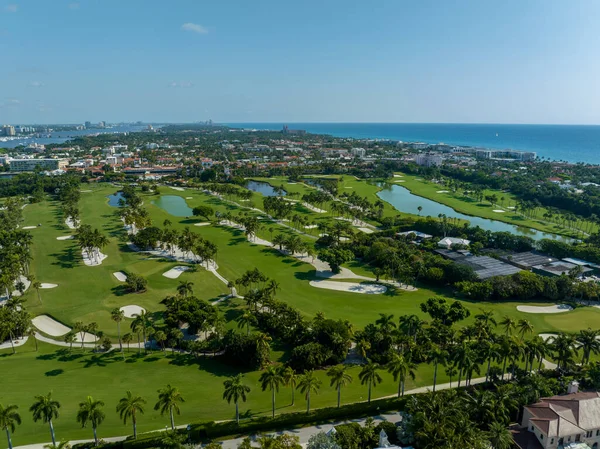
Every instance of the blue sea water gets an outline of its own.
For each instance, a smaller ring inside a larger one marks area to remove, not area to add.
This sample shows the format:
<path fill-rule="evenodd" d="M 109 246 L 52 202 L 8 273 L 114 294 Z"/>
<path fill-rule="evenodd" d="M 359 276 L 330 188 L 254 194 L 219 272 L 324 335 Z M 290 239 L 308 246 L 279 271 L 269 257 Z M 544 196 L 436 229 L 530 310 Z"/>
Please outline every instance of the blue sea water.
<path fill-rule="evenodd" d="M 303 129 L 311 133 L 326 134 L 338 137 L 371 138 L 398 140 L 410 142 L 443 143 L 454 145 L 481 147 L 495 149 L 508 149 L 537 152 L 538 157 L 552 160 L 600 164 L 600 126 L 592 125 L 533 125 L 481 124 L 433 124 L 389 123 L 287 123 L 290 129 Z M 281 130 L 285 123 L 228 123 L 227 126 L 273 130 Z"/>

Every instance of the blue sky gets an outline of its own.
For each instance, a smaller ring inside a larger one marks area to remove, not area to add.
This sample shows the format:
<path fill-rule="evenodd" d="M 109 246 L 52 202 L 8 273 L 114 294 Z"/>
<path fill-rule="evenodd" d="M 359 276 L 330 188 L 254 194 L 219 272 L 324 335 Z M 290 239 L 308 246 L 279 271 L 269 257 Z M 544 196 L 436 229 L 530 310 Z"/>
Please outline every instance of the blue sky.
<path fill-rule="evenodd" d="M 530 123 L 600 124 L 600 2 L 596 0 L 413 1 L 395 0 L 304 0 L 300 1 L 242 0 L 0 0 L 0 123 L 78 123 L 86 120 L 186 122 L 209 119 L 222 122 L 258 122 L 263 121 Z"/>

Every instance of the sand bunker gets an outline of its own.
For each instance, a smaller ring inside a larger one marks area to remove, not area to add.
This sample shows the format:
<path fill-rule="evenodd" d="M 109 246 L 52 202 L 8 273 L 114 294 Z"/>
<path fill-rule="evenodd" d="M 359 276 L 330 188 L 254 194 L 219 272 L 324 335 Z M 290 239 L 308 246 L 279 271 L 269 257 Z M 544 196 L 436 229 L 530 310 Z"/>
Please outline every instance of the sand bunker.
<path fill-rule="evenodd" d="M 48 283 L 41 283 L 41 284 L 40 288 L 45 289 L 50 289 L 58 287 L 58 284 Z"/>
<path fill-rule="evenodd" d="M 209 222 L 201 222 L 199 223 L 195 223 L 194 226 L 202 227 L 203 226 L 208 226 L 212 224 Z"/>
<path fill-rule="evenodd" d="M 493 212 L 498 213 L 503 213 L 506 211 L 502 210 L 493 210 Z"/>
<path fill-rule="evenodd" d="M 356 283 L 340 282 L 324 280 L 317 281 L 311 281 L 310 285 L 314 287 L 332 290 L 366 294 L 380 294 L 384 293 L 388 290 L 385 286 L 378 284 Z"/>
<path fill-rule="evenodd" d="M 301 204 L 308 209 L 314 212 L 319 213 L 326 213 L 327 211 L 316 207 L 311 205 L 311 204 L 304 202 Z"/>
<path fill-rule="evenodd" d="M 533 306 L 521 305 L 517 306 L 517 310 L 521 312 L 530 313 L 535 313 L 539 314 L 542 313 L 561 313 L 571 311 L 572 307 L 566 304 L 559 304 L 561 305 L 543 306 Z"/>
<path fill-rule="evenodd" d="M 273 245 L 272 243 L 268 241 L 255 236 L 250 237 L 249 235 L 248 240 L 251 244 L 252 243 L 259 245 L 270 247 L 274 246 Z"/>
<path fill-rule="evenodd" d="M 92 192 L 92 190 L 80 190 L 81 193 L 88 193 Z"/>
<path fill-rule="evenodd" d="M 184 191 L 184 189 L 180 187 L 172 186 L 169 187 L 172 189 L 178 191 Z"/>
<path fill-rule="evenodd" d="M 38 227 L 36 226 L 26 226 L 21 229 L 25 230 L 35 229 Z"/>
<path fill-rule="evenodd" d="M 406 181 L 404 180 L 397 180 L 393 182 L 397 183 L 403 183 Z"/>
<path fill-rule="evenodd" d="M 352 187 L 351 187 L 348 186 L 343 188 L 347 189 L 353 189 L 353 187 Z"/>
<path fill-rule="evenodd" d="M 71 218 L 72 217 L 70 217 L 65 220 L 65 224 L 71 229 L 76 229 L 76 228 L 75 224 Z"/>
<path fill-rule="evenodd" d="M 67 240 L 74 239 L 74 236 L 70 235 L 66 236 L 61 236 L 56 238 L 57 240 L 61 240 L 62 241 Z"/>
<path fill-rule="evenodd" d="M 48 335 L 56 337 L 62 336 L 68 333 L 72 329 L 56 321 L 50 317 L 46 315 L 40 315 L 32 319 L 32 324 L 42 332 Z"/>
<path fill-rule="evenodd" d="M 120 272 L 114 272 L 113 275 L 116 279 L 122 282 L 126 282 L 127 281 L 127 277 L 125 273 L 118 271 Z"/>
<path fill-rule="evenodd" d="M 359 227 L 358 229 L 363 232 L 369 234 L 373 233 L 374 232 L 373 230 L 369 228 Z"/>
<path fill-rule="evenodd" d="M 82 250 L 82 255 L 85 265 L 90 266 L 97 266 L 102 264 L 103 260 L 105 260 L 108 256 L 100 252 L 96 253 L 95 255 L 92 251 L 91 258 L 86 251 Z"/>
<path fill-rule="evenodd" d="M 392 175 L 396 178 L 401 178 L 404 176 L 402 175 L 396 174 Z"/>
<path fill-rule="evenodd" d="M 449 191 L 445 190 L 440 190 L 435 193 L 441 194 L 444 193 L 449 193 Z"/>
<path fill-rule="evenodd" d="M 303 227 L 306 229 L 313 229 L 318 228 L 318 225 L 308 225 Z"/>
<path fill-rule="evenodd" d="M 547 333 L 542 333 L 538 335 L 545 341 L 548 341 L 549 339 L 553 339 L 555 338 L 557 334 Z"/>
<path fill-rule="evenodd" d="M 145 309 L 139 306 L 135 305 L 128 305 L 120 308 L 126 318 L 134 318 L 137 316 L 141 315 L 141 312 L 145 311 Z"/>
<path fill-rule="evenodd" d="M 513 206 L 508 206 L 507 209 L 515 209 L 515 207 Z"/>
<path fill-rule="evenodd" d="M 186 197 L 186 201 L 187 200 L 193 199 L 193 197 Z"/>
<path fill-rule="evenodd" d="M 173 268 L 164 273 L 163 272 L 163 276 L 171 279 L 175 279 L 179 277 L 183 272 L 190 270 L 190 267 L 186 266 L 177 266 Z"/>

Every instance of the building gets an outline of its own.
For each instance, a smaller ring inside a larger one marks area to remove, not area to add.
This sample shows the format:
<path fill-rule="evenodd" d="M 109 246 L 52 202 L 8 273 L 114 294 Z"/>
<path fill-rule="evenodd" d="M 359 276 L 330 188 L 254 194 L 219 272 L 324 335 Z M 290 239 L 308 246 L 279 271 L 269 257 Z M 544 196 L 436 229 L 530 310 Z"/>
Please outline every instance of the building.
<path fill-rule="evenodd" d="M 92 125 L 90 121 L 86 121 L 85 124 L 85 128 L 89 129 L 92 128 Z"/>
<path fill-rule="evenodd" d="M 44 171 L 64 170 L 69 164 L 68 159 L 12 159 L 10 162 L 10 172 L 21 172 L 34 171 L 38 167 Z"/>
<path fill-rule="evenodd" d="M 594 270 L 591 268 L 577 264 L 571 263 L 562 260 L 532 267 L 532 271 L 537 274 L 550 277 L 554 276 L 569 275 L 578 272 L 576 277 L 580 278 L 589 276 L 593 274 Z"/>
<path fill-rule="evenodd" d="M 531 270 L 535 266 L 542 265 L 554 262 L 558 260 L 547 255 L 533 251 L 528 251 L 530 252 L 526 252 L 511 254 L 500 257 L 500 259 L 510 264 L 525 270 Z"/>
<path fill-rule="evenodd" d="M 16 135 L 16 131 L 13 125 L 3 125 L 2 129 L 3 131 L 3 135 L 8 136 L 14 136 Z"/>
<path fill-rule="evenodd" d="M 284 125 L 282 131 L 283 134 L 301 135 L 305 135 L 306 134 L 306 130 L 293 129 L 289 129 L 287 125 Z"/>
<path fill-rule="evenodd" d="M 415 161 L 417 165 L 429 167 L 442 165 L 443 159 L 439 154 L 429 153 L 422 153 L 415 156 Z"/>
<path fill-rule="evenodd" d="M 530 161 L 534 161 L 537 156 L 537 152 L 528 152 L 512 150 L 502 150 L 480 149 L 475 149 L 475 156 L 480 159 L 494 159 L 509 160 Z"/>
<path fill-rule="evenodd" d="M 461 246 L 466 247 L 470 244 L 470 240 L 460 238 L 450 237 L 446 237 L 438 242 L 438 247 L 449 249 L 456 246 Z"/>
<path fill-rule="evenodd" d="M 366 150 L 363 148 L 352 148 L 351 151 L 352 155 L 356 156 L 354 157 L 364 158 L 366 154 Z"/>
<path fill-rule="evenodd" d="M 578 382 L 572 381 L 568 388 L 568 394 L 541 399 L 538 403 L 524 407 L 521 428 L 515 436 L 515 440 L 521 449 L 568 449 L 572 448 L 583 449 L 598 449 L 600 444 L 600 394 L 596 392 L 578 392 Z"/>

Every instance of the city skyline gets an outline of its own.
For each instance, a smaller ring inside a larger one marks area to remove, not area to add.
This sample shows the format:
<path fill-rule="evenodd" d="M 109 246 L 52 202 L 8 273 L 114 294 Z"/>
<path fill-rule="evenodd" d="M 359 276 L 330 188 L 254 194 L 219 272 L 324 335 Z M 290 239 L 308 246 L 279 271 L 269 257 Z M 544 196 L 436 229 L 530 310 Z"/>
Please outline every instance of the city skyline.
<path fill-rule="evenodd" d="M 251 5 L 241 2 L 226 5 L 181 1 L 175 7 L 165 2 L 68 1 L 6 0 L 0 2 L 0 36 L 6 68 L 0 75 L 0 122 L 13 124 L 107 122 L 193 122 L 212 118 L 215 122 L 446 123 L 600 124 L 598 63 L 594 57 L 600 44 L 593 22 L 600 14 L 600 4 L 586 0 L 566 4 L 559 1 L 506 2 L 498 6 L 458 2 L 452 5 L 431 1 L 411 4 L 383 1 L 371 6 L 357 2 L 330 1 L 325 4 L 310 1 L 292 6 L 268 0 Z"/>

